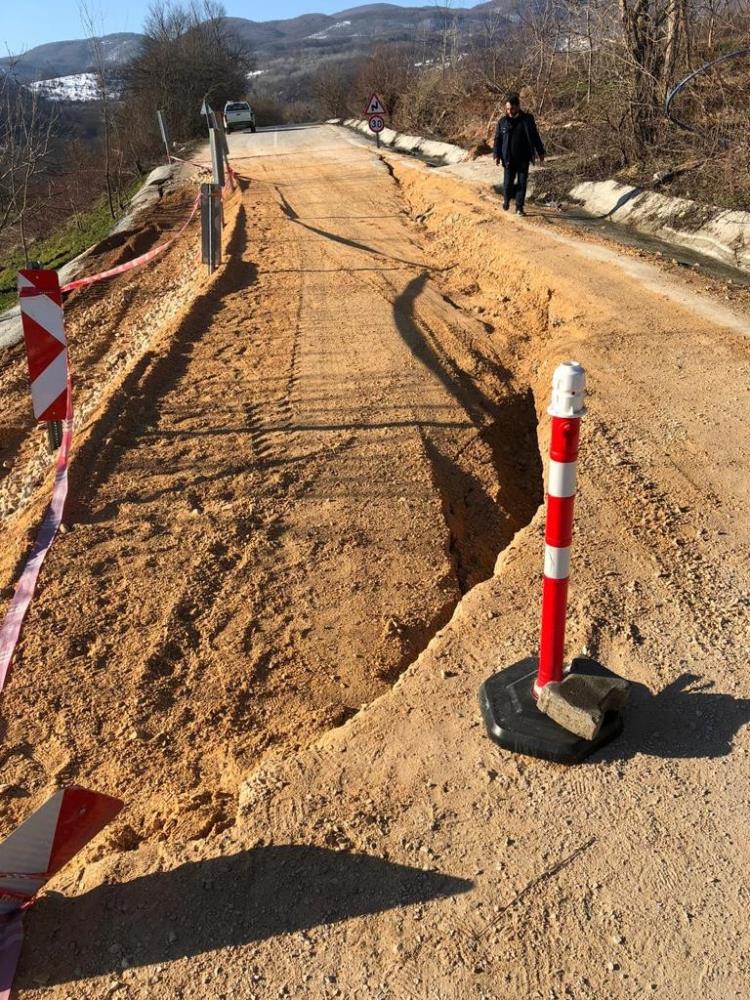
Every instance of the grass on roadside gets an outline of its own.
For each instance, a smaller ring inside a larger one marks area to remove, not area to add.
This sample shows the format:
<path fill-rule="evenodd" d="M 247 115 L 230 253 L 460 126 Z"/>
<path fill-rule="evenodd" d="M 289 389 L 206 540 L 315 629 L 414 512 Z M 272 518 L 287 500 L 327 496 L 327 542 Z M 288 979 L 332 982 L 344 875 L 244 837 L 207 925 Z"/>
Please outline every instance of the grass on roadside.
<path fill-rule="evenodd" d="M 45 239 L 34 242 L 29 249 L 30 258 L 38 261 L 46 268 L 58 269 L 94 244 L 106 237 L 114 224 L 106 197 L 102 197 L 88 210 L 71 219 Z M 17 300 L 17 271 L 25 266 L 22 250 L 18 249 L 0 261 L 0 312 L 14 305 Z M 129 202 L 143 181 L 136 179 L 125 193 Z"/>

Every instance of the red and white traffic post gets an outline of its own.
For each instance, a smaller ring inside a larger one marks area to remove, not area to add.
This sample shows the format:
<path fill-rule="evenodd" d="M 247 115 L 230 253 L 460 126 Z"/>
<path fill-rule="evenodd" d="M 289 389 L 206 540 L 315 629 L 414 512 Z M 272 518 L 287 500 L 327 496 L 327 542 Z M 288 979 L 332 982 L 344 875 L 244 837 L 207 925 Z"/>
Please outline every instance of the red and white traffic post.
<path fill-rule="evenodd" d="M 552 417 L 547 492 L 541 631 L 538 656 L 528 656 L 494 673 L 479 688 L 479 704 L 489 737 L 503 749 L 559 763 L 575 764 L 618 735 L 622 729 L 621 709 L 628 684 L 588 656 L 575 657 L 566 671 L 563 666 L 568 587 L 581 418 L 585 412 L 585 371 L 579 363 L 571 361 L 559 365 L 553 374 L 551 403 L 547 412 Z"/>
<path fill-rule="evenodd" d="M 69 415 L 69 370 L 61 291 L 57 271 L 48 269 L 30 268 L 19 271 L 18 282 L 22 326 L 26 349 L 34 415 L 38 422 L 47 422 L 51 450 L 58 448 L 62 440 L 62 423 Z"/>
<path fill-rule="evenodd" d="M 581 420 L 585 412 L 585 372 L 580 364 L 574 361 L 560 364 L 553 374 L 551 403 L 547 412 L 552 417 L 548 473 L 541 627 L 538 670 L 534 688 L 534 697 L 549 681 L 562 681 L 564 647 L 578 452 Z"/>

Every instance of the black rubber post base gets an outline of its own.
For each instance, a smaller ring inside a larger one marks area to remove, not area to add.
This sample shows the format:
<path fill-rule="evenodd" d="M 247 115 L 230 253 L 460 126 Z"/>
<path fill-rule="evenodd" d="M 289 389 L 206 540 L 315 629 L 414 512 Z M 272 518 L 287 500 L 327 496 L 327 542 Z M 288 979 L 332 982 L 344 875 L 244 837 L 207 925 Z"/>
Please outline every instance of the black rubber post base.
<path fill-rule="evenodd" d="M 537 672 L 537 657 L 529 657 L 488 678 L 480 687 L 479 702 L 489 737 L 506 750 L 559 763 L 577 763 L 619 735 L 623 729 L 622 712 L 607 712 L 600 731 L 595 740 L 587 740 L 570 733 L 540 711 L 532 694 L 533 685 Z M 573 659 L 570 672 L 599 676 L 617 676 L 596 661 L 585 657 Z"/>

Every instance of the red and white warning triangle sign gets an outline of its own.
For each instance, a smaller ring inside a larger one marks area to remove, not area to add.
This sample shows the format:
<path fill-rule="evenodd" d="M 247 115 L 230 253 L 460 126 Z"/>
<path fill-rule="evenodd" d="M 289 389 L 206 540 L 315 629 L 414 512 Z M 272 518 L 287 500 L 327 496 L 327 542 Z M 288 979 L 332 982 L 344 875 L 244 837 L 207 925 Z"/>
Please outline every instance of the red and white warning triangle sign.
<path fill-rule="evenodd" d="M 365 116 L 380 115 L 384 115 L 387 113 L 385 107 L 376 93 L 373 93 L 368 102 L 365 112 Z"/>
<path fill-rule="evenodd" d="M 73 785 L 55 793 L 0 845 L 0 1000 L 8 999 L 23 938 L 22 919 L 23 913 L 42 886 L 118 814 L 124 805 L 120 800 Z"/>

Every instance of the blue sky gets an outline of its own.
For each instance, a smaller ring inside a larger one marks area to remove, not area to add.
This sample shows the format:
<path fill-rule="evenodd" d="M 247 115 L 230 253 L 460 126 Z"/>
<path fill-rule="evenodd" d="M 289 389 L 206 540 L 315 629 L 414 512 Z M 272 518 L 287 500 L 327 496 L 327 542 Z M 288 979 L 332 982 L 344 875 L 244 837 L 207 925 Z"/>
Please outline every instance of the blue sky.
<path fill-rule="evenodd" d="M 4 55 L 8 49 L 15 55 L 43 43 L 83 37 L 78 0 L 2 0 L 0 18 L 0 48 Z M 244 0 L 223 0 L 228 14 L 255 20 L 267 20 L 290 17 L 305 13 L 331 13 L 358 5 L 350 0 Z M 140 30 L 150 0 L 89 0 L 89 8 L 93 10 L 104 34 L 127 31 L 136 32 Z M 431 5 L 431 0 L 388 0 L 403 6 Z M 464 0 L 459 6 L 472 6 L 479 0 Z"/>

